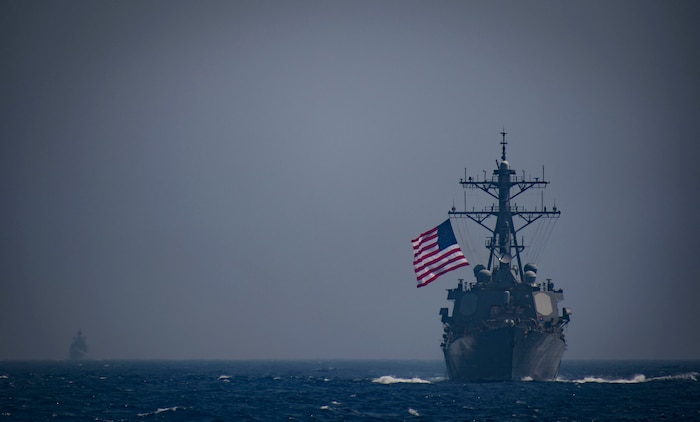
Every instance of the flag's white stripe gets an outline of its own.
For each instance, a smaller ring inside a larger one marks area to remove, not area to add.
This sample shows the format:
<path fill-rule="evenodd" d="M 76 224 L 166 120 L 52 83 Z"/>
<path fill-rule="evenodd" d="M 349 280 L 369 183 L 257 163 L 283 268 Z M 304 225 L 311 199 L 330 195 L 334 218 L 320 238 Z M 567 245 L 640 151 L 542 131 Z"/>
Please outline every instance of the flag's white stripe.
<path fill-rule="evenodd" d="M 430 232 L 428 232 L 424 234 L 413 240 L 412 241 L 412 245 L 414 250 L 418 248 L 422 243 L 425 243 L 433 241 L 436 242 L 438 237 L 437 234 L 437 229 L 435 229 Z"/>
<path fill-rule="evenodd" d="M 422 244 L 418 250 L 414 251 L 414 256 L 421 256 L 427 253 L 428 253 L 438 247 L 437 238 L 434 242 L 426 243 Z"/>
<path fill-rule="evenodd" d="M 434 274 L 433 275 L 432 277 L 425 279 L 416 286 L 418 287 L 422 287 L 430 283 L 435 280 L 442 275 L 454 269 L 465 266 L 469 265 L 469 263 L 467 262 L 462 262 L 457 265 L 453 267 L 443 270 Z"/>
<path fill-rule="evenodd" d="M 412 240 L 412 242 L 414 242 L 418 241 L 423 238 L 428 237 L 436 233 L 437 233 L 438 229 L 439 226 L 420 234 L 419 236 Z"/>
<path fill-rule="evenodd" d="M 415 270 L 418 278 L 422 278 L 424 273 L 428 272 L 441 269 L 441 267 L 449 263 L 451 260 L 456 258 L 465 262 L 468 262 L 458 247 L 454 248 L 449 248 L 443 253 L 439 255 L 433 260 L 422 265 L 416 265 Z"/>
<path fill-rule="evenodd" d="M 440 250 L 437 244 L 435 244 L 430 248 L 425 250 L 421 253 L 414 256 L 414 265 L 425 260 L 432 258 L 435 254 L 439 252 Z"/>
<path fill-rule="evenodd" d="M 468 265 L 467 259 L 457 257 L 453 262 L 447 262 L 444 266 L 437 268 L 431 268 L 424 272 L 416 278 L 420 281 L 423 282 L 432 277 L 434 273 L 438 273 L 442 274 L 460 266 Z"/>
<path fill-rule="evenodd" d="M 457 244 L 450 246 L 443 250 L 441 250 L 439 254 L 428 256 L 424 256 L 420 257 L 414 261 L 414 266 L 417 272 L 423 268 L 421 267 L 433 267 L 442 260 L 451 256 L 454 254 L 464 256 L 461 250 Z"/>

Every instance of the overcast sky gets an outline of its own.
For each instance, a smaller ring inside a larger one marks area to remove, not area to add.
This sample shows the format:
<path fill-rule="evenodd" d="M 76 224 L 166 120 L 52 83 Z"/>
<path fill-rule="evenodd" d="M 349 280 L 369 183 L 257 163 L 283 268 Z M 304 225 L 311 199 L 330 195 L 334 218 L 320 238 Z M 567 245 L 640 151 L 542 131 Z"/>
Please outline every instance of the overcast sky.
<path fill-rule="evenodd" d="M 515 170 L 549 178 L 544 200 L 563 211 L 538 263 L 540 278 L 550 278 L 566 292 L 564 306 L 574 308 L 565 358 L 700 358 L 700 273 L 695 265 L 700 255 L 698 136 L 700 132 L 700 7 L 693 1 L 412 2 L 408 1 L 231 2 L 129 1 L 4 2 L 0 3 L 0 231 L 0 359 L 66 359 L 73 334 L 83 329 L 93 358 L 232 359 L 398 358 L 441 359 L 439 307 L 448 306 L 445 289 L 454 287 L 457 277 L 472 279 L 471 267 L 453 272 L 424 288 L 415 288 L 410 239 L 444 221 L 452 204 L 464 204 L 458 178 L 492 172 L 500 155 L 500 130 L 509 132 L 508 159 Z M 486 233 L 473 226 L 474 244 L 482 245 Z"/>

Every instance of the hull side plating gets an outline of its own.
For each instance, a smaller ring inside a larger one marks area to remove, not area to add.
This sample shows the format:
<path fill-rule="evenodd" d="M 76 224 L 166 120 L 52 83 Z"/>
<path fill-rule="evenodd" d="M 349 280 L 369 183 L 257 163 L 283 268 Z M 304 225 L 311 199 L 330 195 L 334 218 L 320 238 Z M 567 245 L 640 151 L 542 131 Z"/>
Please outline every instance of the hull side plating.
<path fill-rule="evenodd" d="M 509 327 L 490 331 L 475 335 L 466 335 L 453 342 L 444 352 L 446 365 L 449 377 L 452 381 L 492 381 L 525 380 L 548 381 L 556 378 L 565 348 L 565 343 L 557 333 L 528 332 L 521 327 Z"/>

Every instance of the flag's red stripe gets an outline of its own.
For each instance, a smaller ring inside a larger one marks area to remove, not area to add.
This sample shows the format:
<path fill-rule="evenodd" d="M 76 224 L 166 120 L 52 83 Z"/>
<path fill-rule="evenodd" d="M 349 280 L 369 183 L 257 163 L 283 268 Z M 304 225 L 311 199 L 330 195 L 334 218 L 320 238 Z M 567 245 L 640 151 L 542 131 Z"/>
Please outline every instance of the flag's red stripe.
<path fill-rule="evenodd" d="M 452 245 L 452 246 L 446 249 L 442 250 L 437 250 L 415 260 L 414 263 L 417 272 L 424 267 L 428 267 L 443 259 L 452 255 L 452 254 L 456 254 L 462 257 L 465 257 L 457 245 Z M 429 261 L 423 263 L 426 259 L 431 257 L 437 254 L 437 252 L 441 254 Z M 419 266 L 415 264 L 422 264 Z"/>
<path fill-rule="evenodd" d="M 415 266 L 425 260 L 439 253 L 444 252 L 444 250 L 440 250 L 439 248 L 435 247 L 435 249 L 429 252 L 424 253 L 418 256 L 415 256 L 414 262 L 414 266 Z"/>
<path fill-rule="evenodd" d="M 450 266 L 450 264 L 460 261 L 468 265 L 468 262 L 465 257 L 461 254 L 451 257 L 446 261 L 439 264 L 439 265 L 432 267 L 425 267 L 429 271 L 423 272 L 423 269 L 419 270 L 416 270 L 418 281 L 422 280 L 426 275 L 429 275 L 435 271 L 439 271 L 445 268 Z M 418 275 L 419 273 L 423 274 Z"/>
<path fill-rule="evenodd" d="M 437 231 L 435 232 L 425 236 L 421 236 L 421 237 L 412 241 L 412 243 L 414 250 L 421 246 L 421 244 L 426 243 L 433 239 L 437 239 Z"/>
<path fill-rule="evenodd" d="M 462 267 L 470 265 L 465 262 L 459 262 L 454 265 L 443 269 L 441 271 L 429 273 L 429 277 L 424 277 L 421 279 L 419 284 L 422 286 L 428 284 L 436 279 L 442 275 L 453 270 Z"/>
<path fill-rule="evenodd" d="M 470 265 L 466 261 L 465 263 L 461 263 L 453 267 L 446 269 L 445 270 L 435 274 L 432 277 L 425 281 L 417 285 L 417 287 L 422 287 L 430 283 L 435 280 L 442 275 L 457 268 Z"/>
<path fill-rule="evenodd" d="M 413 239 L 412 238 L 412 243 L 415 243 L 421 241 L 422 238 L 427 236 L 433 233 L 437 234 L 437 232 L 438 228 L 436 226 L 436 228 L 429 230 L 419 235 L 417 238 Z"/>
<path fill-rule="evenodd" d="M 422 244 L 419 250 L 414 250 L 414 256 L 419 256 L 426 252 L 426 251 L 438 246 L 437 240 L 436 240 L 429 243 Z"/>
<path fill-rule="evenodd" d="M 433 244 L 437 243 L 437 238 L 438 236 L 437 231 L 435 233 L 431 235 L 424 238 L 420 238 L 418 241 L 414 241 L 413 244 L 414 253 L 422 247 L 426 244 Z M 431 240 L 435 239 L 435 241 Z"/>

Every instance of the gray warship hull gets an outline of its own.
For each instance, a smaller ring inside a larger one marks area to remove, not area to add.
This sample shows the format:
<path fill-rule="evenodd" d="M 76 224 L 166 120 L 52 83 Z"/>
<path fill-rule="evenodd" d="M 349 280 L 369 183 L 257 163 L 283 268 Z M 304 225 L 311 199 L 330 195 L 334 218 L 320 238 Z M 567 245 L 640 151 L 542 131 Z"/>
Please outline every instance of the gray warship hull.
<path fill-rule="evenodd" d="M 558 373 L 561 361 L 566 345 L 559 333 L 529 332 L 523 327 L 506 327 L 473 335 L 466 335 L 453 342 L 444 351 L 445 360 L 449 378 L 454 381 L 519 381 L 524 380 L 547 381 L 554 380 Z"/>

